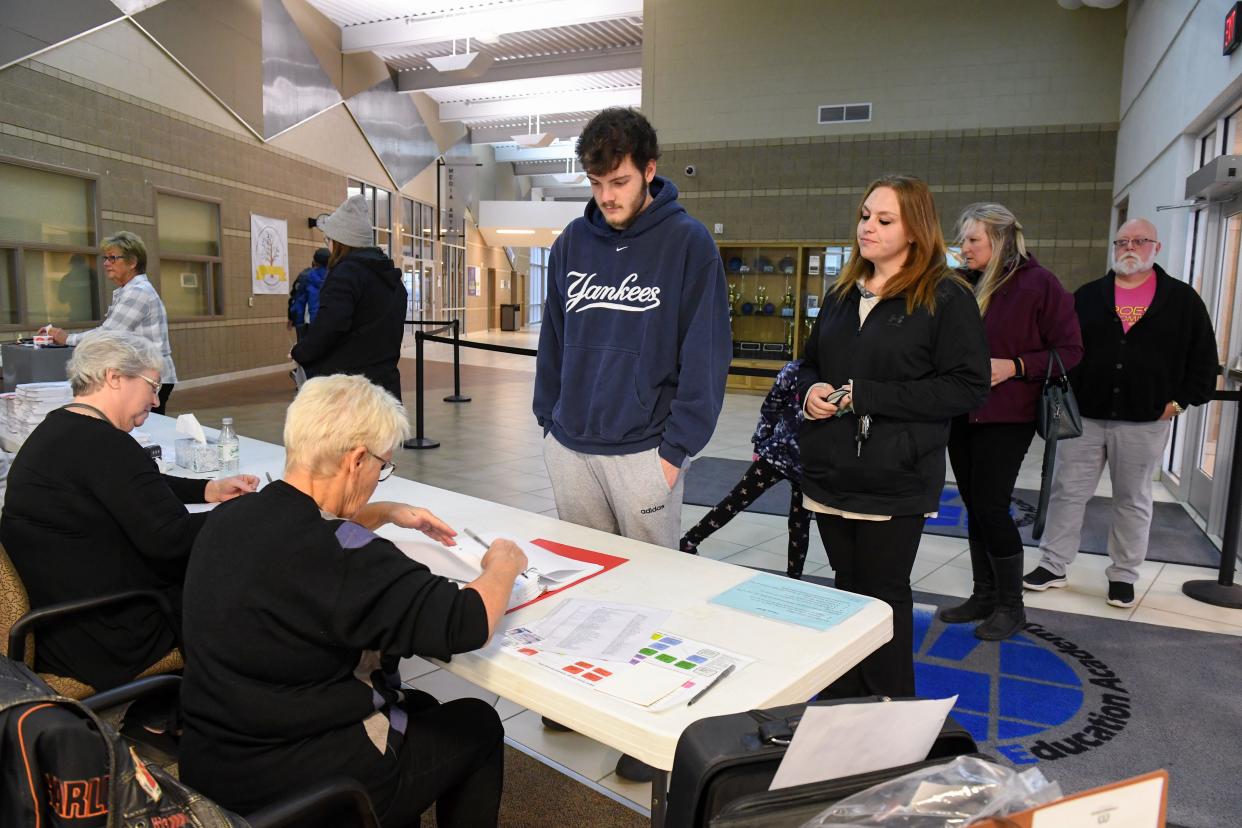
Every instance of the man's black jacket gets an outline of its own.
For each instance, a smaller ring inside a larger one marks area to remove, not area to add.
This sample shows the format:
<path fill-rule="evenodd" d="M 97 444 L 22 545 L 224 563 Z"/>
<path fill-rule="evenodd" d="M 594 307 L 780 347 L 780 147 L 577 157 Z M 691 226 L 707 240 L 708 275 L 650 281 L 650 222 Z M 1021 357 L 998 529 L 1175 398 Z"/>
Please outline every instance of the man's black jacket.
<path fill-rule="evenodd" d="M 1213 392 L 1218 371 L 1217 351 L 1211 321 L 1203 302 L 1191 286 L 1172 277 L 1157 265 L 1155 269 L 1156 289 L 1151 305 L 1139 321 L 1126 333 L 1115 309 L 1115 276 L 1113 272 L 1076 290 L 1075 305 L 1081 328 L 1084 350 L 1083 360 L 1069 373 L 1082 416 L 1096 419 L 1147 422 L 1158 420 L 1170 400 L 1184 407 L 1206 403 Z"/>

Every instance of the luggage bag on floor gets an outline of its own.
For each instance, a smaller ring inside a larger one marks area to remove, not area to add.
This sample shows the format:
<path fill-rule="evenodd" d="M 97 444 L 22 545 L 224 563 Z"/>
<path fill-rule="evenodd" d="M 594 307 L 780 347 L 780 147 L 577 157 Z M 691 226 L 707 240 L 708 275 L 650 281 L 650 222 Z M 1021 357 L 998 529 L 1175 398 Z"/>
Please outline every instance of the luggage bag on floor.
<path fill-rule="evenodd" d="M 730 804 L 741 797 L 766 791 L 808 704 L 797 704 L 703 719 L 687 727 L 678 741 L 669 787 L 667 825 L 705 827 Z M 976 744 L 968 732 L 949 717 L 926 759 L 947 759 L 976 752 Z M 886 700 L 879 697 L 866 697 L 855 699 L 811 702 L 809 706 L 881 702 Z M 884 780 L 877 778 L 871 784 Z"/>

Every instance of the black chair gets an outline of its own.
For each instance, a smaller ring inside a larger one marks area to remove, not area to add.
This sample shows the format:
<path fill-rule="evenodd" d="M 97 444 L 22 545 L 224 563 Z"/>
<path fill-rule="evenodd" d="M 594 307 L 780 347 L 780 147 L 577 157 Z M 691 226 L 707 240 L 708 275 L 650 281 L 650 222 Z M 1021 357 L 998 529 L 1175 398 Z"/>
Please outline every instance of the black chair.
<path fill-rule="evenodd" d="M 338 826 L 342 828 L 381 828 L 366 789 L 357 780 L 341 777 L 321 781 L 244 817 L 253 828 L 290 828 L 307 824 Z M 181 676 L 162 675 L 138 679 L 125 685 L 95 694 L 81 703 L 96 713 L 144 698 L 165 693 L 176 694 L 180 690 Z"/>

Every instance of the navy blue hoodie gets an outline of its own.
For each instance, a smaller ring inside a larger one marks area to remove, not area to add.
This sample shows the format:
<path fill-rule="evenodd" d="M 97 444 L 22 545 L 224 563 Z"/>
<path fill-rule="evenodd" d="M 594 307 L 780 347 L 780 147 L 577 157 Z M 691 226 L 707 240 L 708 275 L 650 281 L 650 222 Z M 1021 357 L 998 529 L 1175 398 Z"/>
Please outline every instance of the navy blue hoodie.
<path fill-rule="evenodd" d="M 722 406 L 725 381 L 732 351 L 725 280 L 719 253 L 705 226 L 687 214 L 672 183 L 657 175 L 649 187 L 654 201 L 624 231 L 610 227 L 592 199 L 582 216 L 568 226 L 551 248 L 547 295 L 538 350 L 533 409 L 540 425 L 566 447 L 582 453 L 613 455 L 632 454 L 658 446 L 660 457 L 677 466 L 707 445 Z"/>

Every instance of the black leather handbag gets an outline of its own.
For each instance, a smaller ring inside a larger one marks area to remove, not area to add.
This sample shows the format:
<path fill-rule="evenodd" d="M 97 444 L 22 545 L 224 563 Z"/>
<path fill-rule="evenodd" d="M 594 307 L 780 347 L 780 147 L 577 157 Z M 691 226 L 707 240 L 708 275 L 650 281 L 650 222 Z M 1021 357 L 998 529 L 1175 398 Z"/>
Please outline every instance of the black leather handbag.
<path fill-rule="evenodd" d="M 1079 437 L 1083 434 L 1082 419 L 1062 361 L 1055 349 L 1050 348 L 1048 366 L 1039 404 L 1037 431 L 1044 440 L 1060 440 Z M 1054 361 L 1059 370 L 1059 376 L 1053 377 L 1053 367 Z"/>

